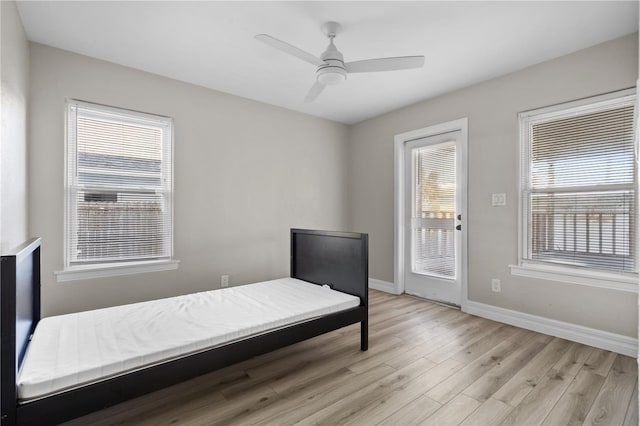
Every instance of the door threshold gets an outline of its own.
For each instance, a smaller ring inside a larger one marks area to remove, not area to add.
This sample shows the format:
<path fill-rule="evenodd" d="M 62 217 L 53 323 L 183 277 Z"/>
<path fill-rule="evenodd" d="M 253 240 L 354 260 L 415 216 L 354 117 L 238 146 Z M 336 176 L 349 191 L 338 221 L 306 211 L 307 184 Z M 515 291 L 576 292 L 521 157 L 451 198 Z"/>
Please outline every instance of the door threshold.
<path fill-rule="evenodd" d="M 458 310 L 461 310 L 461 307 L 452 303 L 449 303 L 441 301 L 426 298 L 415 294 L 407 293 L 405 291 L 404 295 L 423 301 L 425 301 L 436 304 L 441 306 L 450 308 Z"/>

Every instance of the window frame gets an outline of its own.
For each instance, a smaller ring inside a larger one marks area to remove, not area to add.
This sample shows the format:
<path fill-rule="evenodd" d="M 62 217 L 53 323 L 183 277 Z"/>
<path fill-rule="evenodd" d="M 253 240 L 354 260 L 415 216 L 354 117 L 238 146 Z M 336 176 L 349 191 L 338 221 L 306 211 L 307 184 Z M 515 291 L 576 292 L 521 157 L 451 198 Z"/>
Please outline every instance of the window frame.
<path fill-rule="evenodd" d="M 636 92 L 635 87 L 609 93 L 522 112 L 518 114 L 519 130 L 518 153 L 519 157 L 518 190 L 518 264 L 509 266 L 512 275 L 563 282 L 600 288 L 613 289 L 627 292 L 638 293 L 638 272 L 613 272 L 592 268 L 578 267 L 528 259 L 529 248 L 528 211 L 525 205 L 524 170 L 530 170 L 530 164 L 526 164 L 527 159 L 523 154 L 524 150 L 528 150 L 530 146 L 529 133 L 530 123 L 533 117 L 537 120 L 553 117 L 559 119 L 581 114 L 589 110 L 593 110 L 594 106 L 605 107 L 631 101 L 634 105 L 635 147 L 634 151 L 636 168 L 635 177 L 635 229 L 638 234 L 638 204 L 638 146 L 638 110 Z M 636 237 L 635 242 L 634 255 L 638 266 L 640 248 Z"/>
<path fill-rule="evenodd" d="M 173 119 L 169 117 L 73 99 L 66 99 L 65 103 L 64 166 L 64 192 L 63 261 L 64 266 L 63 270 L 54 272 L 58 282 L 86 279 L 100 278 L 148 272 L 174 270 L 178 268 L 179 261 L 174 259 L 174 135 L 174 126 Z M 77 155 L 77 139 L 71 140 L 72 134 L 69 129 L 71 109 L 73 106 L 89 108 L 101 112 L 123 115 L 135 123 L 145 122 L 150 123 L 156 123 L 167 128 L 162 142 L 164 151 L 165 144 L 168 144 L 168 151 L 171 155 L 169 168 L 171 176 L 167 189 L 168 205 L 170 217 L 169 224 L 169 239 L 168 245 L 169 257 L 162 259 L 136 260 L 104 263 L 99 262 L 71 265 L 71 258 L 72 242 L 69 233 L 73 232 L 71 221 L 77 213 L 73 207 L 71 193 L 76 183 L 70 173 L 70 167 L 74 167 L 70 161 L 70 155 Z"/>

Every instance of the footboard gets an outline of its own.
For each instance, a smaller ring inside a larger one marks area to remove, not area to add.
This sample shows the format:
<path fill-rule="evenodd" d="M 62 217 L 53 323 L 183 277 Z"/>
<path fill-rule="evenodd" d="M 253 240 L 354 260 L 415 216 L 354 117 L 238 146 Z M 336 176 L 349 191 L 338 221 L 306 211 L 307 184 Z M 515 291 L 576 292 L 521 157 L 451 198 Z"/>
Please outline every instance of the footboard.
<path fill-rule="evenodd" d="M 299 229 L 291 229 L 291 277 L 320 285 L 327 285 L 335 290 L 356 296 L 360 298 L 361 324 L 361 350 L 367 350 L 368 344 L 368 235 L 360 233 L 322 231 Z"/>

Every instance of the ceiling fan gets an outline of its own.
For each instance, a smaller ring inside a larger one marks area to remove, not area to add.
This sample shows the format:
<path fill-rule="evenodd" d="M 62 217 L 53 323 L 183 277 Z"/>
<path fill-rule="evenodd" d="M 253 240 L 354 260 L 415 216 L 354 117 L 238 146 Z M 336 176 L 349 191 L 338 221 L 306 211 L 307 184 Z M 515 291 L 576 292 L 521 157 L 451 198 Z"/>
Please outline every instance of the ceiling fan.
<path fill-rule="evenodd" d="M 311 102 L 316 99 L 326 86 L 338 84 L 345 80 L 348 73 L 371 72 L 400 70 L 423 67 L 425 60 L 424 56 L 407 56 L 382 58 L 363 60 L 345 63 L 343 56 L 334 45 L 334 40 L 341 26 L 336 22 L 327 22 L 322 25 L 322 30 L 329 39 L 329 45 L 319 58 L 290 44 L 265 34 L 256 35 L 255 38 L 277 49 L 317 66 L 316 74 L 317 78 L 306 97 L 304 102 Z"/>

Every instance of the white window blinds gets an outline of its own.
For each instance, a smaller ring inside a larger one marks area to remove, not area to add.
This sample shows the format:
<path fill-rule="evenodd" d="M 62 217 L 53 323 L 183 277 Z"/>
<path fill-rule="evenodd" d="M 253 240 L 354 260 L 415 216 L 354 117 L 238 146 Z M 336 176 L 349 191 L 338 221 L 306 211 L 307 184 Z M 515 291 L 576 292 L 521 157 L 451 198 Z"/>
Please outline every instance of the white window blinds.
<path fill-rule="evenodd" d="M 620 272 L 637 272 L 636 257 L 636 201 L 637 180 L 634 145 L 634 115 L 635 95 L 541 114 L 530 113 L 521 116 L 524 141 L 522 188 L 526 242 L 525 260 L 559 263 L 571 266 Z"/>
<path fill-rule="evenodd" d="M 67 268 L 80 265 L 170 259 L 172 255 L 172 121 L 168 118 L 80 102 L 68 102 L 67 143 L 67 175 L 66 248 Z"/>
<path fill-rule="evenodd" d="M 415 273 L 446 277 L 450 278 L 455 277 L 455 237 L 456 205 L 456 146 L 454 142 L 446 142 L 413 149 L 413 190 L 414 198 L 413 202 L 414 210 L 412 220 L 413 233 L 412 270 Z"/>

